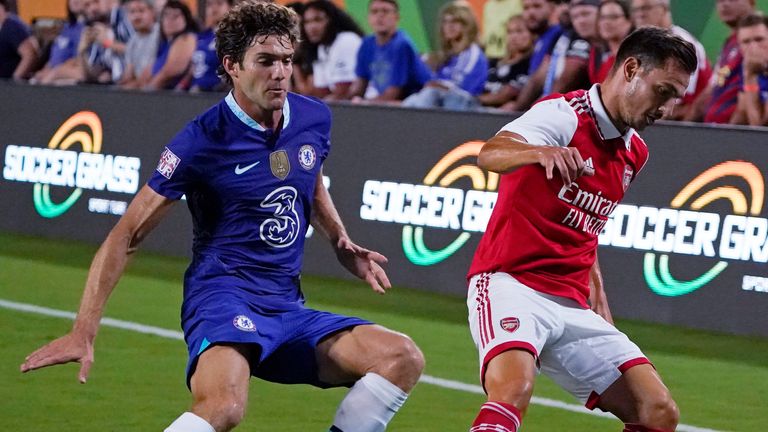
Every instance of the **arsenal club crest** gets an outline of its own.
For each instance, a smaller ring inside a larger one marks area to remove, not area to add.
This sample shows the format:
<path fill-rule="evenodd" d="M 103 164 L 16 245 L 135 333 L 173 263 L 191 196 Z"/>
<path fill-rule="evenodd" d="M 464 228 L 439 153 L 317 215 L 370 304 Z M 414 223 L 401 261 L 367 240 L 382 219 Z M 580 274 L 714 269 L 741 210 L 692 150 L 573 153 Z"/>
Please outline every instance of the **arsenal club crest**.
<path fill-rule="evenodd" d="M 623 188 L 625 192 L 626 192 L 634 176 L 634 172 L 631 166 L 630 165 L 626 165 L 624 170 L 623 179 Z"/>
<path fill-rule="evenodd" d="M 290 171 L 290 164 L 288 156 L 286 150 L 280 150 L 271 153 L 269 157 L 270 164 L 271 170 L 273 175 L 283 181 L 288 175 Z"/>
<path fill-rule="evenodd" d="M 508 332 L 512 333 L 518 329 L 520 325 L 520 320 L 516 317 L 507 317 L 500 320 L 500 325 L 502 329 Z"/>

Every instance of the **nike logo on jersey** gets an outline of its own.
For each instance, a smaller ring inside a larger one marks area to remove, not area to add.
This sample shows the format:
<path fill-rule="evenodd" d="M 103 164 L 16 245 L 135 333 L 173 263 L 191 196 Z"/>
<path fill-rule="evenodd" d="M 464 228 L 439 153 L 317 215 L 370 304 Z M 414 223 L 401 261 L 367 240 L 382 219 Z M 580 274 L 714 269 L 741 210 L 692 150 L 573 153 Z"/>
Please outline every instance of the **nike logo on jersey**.
<path fill-rule="evenodd" d="M 235 168 L 235 173 L 236 175 L 240 175 L 244 173 L 254 167 L 260 163 L 260 161 L 258 161 L 254 163 L 243 167 L 241 168 L 238 163 Z"/>

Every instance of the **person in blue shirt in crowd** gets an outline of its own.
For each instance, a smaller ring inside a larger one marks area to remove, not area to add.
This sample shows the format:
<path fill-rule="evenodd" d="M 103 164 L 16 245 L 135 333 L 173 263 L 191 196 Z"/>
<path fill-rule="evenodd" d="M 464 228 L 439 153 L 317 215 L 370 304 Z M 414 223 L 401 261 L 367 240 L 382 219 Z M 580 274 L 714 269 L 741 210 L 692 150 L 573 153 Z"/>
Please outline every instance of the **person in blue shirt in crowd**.
<path fill-rule="evenodd" d="M 197 42 L 196 36 L 198 29 L 197 23 L 188 6 L 180 0 L 168 0 L 162 10 L 160 20 L 160 38 L 156 58 L 153 64 L 149 81 L 142 86 L 147 90 L 173 89 L 182 81 L 190 66 L 192 58 Z"/>
<path fill-rule="evenodd" d="M 356 69 L 357 78 L 350 88 L 349 98 L 355 101 L 366 100 L 376 102 L 386 102 L 399 101 L 420 90 L 431 77 L 430 70 L 421 59 L 411 40 L 403 30 L 398 29 L 399 15 L 399 3 L 395 0 L 371 0 L 369 4 L 368 19 L 374 34 L 365 37 L 358 53 Z"/>
<path fill-rule="evenodd" d="M 509 111 L 523 111 L 527 109 L 540 97 L 546 78 L 552 53 L 558 40 L 563 33 L 564 29 L 560 22 L 562 16 L 567 12 L 568 2 L 563 0 L 523 0 L 523 16 L 529 29 L 538 36 L 531 56 L 529 68 L 529 78 L 516 100 L 503 105 L 501 109 Z"/>
<path fill-rule="evenodd" d="M 77 49 L 84 24 L 83 5 L 81 0 L 67 0 L 67 19 L 63 27 L 51 45 L 50 55 L 45 66 L 33 76 L 29 83 L 50 84 L 60 81 L 75 81 L 79 76 L 79 64 L 77 58 Z"/>
<path fill-rule="evenodd" d="M 28 78 L 36 64 L 39 54 L 39 47 L 28 26 L 17 16 L 11 13 L 8 4 L 8 0 L 0 0 L 0 78 L 12 78 L 16 80 L 22 80 Z"/>
<path fill-rule="evenodd" d="M 439 50 L 431 55 L 428 62 L 435 70 L 433 77 L 420 91 L 403 100 L 404 107 L 428 108 L 441 107 L 454 110 L 466 110 L 479 106 L 476 97 L 483 92 L 488 73 L 488 62 L 483 50 L 476 41 L 478 36 L 478 25 L 470 6 L 463 2 L 454 1 L 443 6 L 438 14 L 439 42 Z"/>
<path fill-rule="evenodd" d="M 215 39 L 215 29 L 218 24 L 234 4 L 234 0 L 206 0 L 205 7 L 205 29 L 197 35 L 197 46 L 193 54 L 191 67 L 187 77 L 181 85 L 182 88 L 189 88 L 191 92 L 224 90 L 228 87 L 219 75 L 218 68 L 220 63 L 216 54 Z"/>
<path fill-rule="evenodd" d="M 155 172 L 142 188 L 96 254 L 72 331 L 29 355 L 21 367 L 22 372 L 73 361 L 81 363 L 79 380 L 85 382 L 94 359 L 94 340 L 108 298 L 137 247 L 179 199 L 186 195 L 194 226 L 193 257 L 185 276 L 182 324 L 189 353 L 187 382 L 194 399 L 192 408 L 173 422 L 165 432 L 219 432 L 232 430 L 244 417 L 251 376 L 284 384 L 309 384 L 319 387 L 352 387 L 337 409 L 331 432 L 382 432 L 420 378 L 425 358 L 411 338 L 359 318 L 348 317 L 307 308 L 300 286 L 300 273 L 306 232 L 310 223 L 329 240 L 340 263 L 382 295 L 391 285 L 381 265 L 387 258 L 355 244 L 350 238 L 323 183 L 323 163 L 330 150 L 331 113 L 320 100 L 288 92 L 294 48 L 299 37 L 297 14 L 282 5 L 249 0 L 241 2 L 225 16 L 217 30 L 217 52 L 233 90 L 221 101 L 192 121 L 165 147 Z"/>
<path fill-rule="evenodd" d="M 121 6 L 113 4 L 112 0 L 83 0 L 83 10 L 86 20 L 78 46 L 78 55 L 81 66 L 79 74 L 79 80 L 89 83 L 109 84 L 120 81 L 123 75 L 125 66 L 124 55 L 127 43 L 134 34 L 134 30 Z"/>

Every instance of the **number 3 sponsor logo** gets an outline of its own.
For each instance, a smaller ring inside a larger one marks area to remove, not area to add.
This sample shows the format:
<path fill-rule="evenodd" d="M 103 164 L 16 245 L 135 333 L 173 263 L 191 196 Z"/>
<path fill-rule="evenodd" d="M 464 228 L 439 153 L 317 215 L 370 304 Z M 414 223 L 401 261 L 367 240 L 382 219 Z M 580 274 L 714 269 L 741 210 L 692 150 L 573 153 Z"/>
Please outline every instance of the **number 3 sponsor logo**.
<path fill-rule="evenodd" d="M 295 242 L 299 235 L 300 229 L 300 220 L 298 214 L 295 209 L 295 203 L 297 196 L 297 192 L 295 188 L 288 186 L 284 186 L 276 189 L 267 196 L 259 205 L 263 208 L 268 208 L 272 209 L 274 217 L 266 219 L 260 226 L 260 235 L 261 239 L 271 246 L 278 248 L 284 248 L 289 246 Z"/>

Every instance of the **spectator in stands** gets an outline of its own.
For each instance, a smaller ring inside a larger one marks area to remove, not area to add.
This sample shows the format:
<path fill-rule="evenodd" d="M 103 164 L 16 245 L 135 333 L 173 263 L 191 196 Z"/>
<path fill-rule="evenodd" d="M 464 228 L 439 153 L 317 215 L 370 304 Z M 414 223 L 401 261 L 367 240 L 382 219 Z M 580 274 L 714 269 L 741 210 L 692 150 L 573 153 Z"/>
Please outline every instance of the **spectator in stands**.
<path fill-rule="evenodd" d="M 157 24 L 155 10 L 152 0 L 126 0 L 124 5 L 131 23 L 134 29 L 134 33 L 127 44 L 125 56 L 126 68 L 124 75 L 118 84 L 125 88 L 138 88 L 149 80 L 152 66 L 156 57 L 159 40 L 159 25 Z"/>
<path fill-rule="evenodd" d="M 411 40 L 404 31 L 398 29 L 399 15 L 399 5 L 397 0 L 370 0 L 368 12 L 369 25 L 373 30 L 373 34 L 365 37 L 358 53 L 356 69 L 356 79 L 350 90 L 348 97 L 359 102 L 361 97 L 368 101 L 379 102 L 399 101 L 419 90 L 431 77 L 429 69 L 420 58 Z"/>
<path fill-rule="evenodd" d="M 599 40 L 597 27 L 598 13 L 601 4 L 600 0 L 572 0 L 569 5 L 568 14 L 570 25 L 559 38 L 552 52 L 542 90 L 542 96 L 547 96 L 554 93 L 565 93 L 579 89 L 588 89 L 590 85 L 588 73 L 588 63 L 591 46 Z"/>
<path fill-rule="evenodd" d="M 713 72 L 713 76 L 707 89 L 701 93 L 689 110 L 684 119 L 691 121 L 698 121 L 702 120 L 709 123 L 728 123 L 736 110 L 739 92 L 743 87 L 742 72 L 742 59 L 735 30 L 740 20 L 754 13 L 755 7 L 755 0 L 716 0 L 716 7 L 719 18 L 734 31 L 725 41 Z"/>
<path fill-rule="evenodd" d="M 205 29 L 197 35 L 197 44 L 191 60 L 191 67 L 184 82 L 180 84 L 180 88 L 189 88 L 191 92 L 208 91 L 221 91 L 230 88 L 221 78 L 219 74 L 219 67 L 221 63 L 217 56 L 215 42 L 215 30 L 221 20 L 234 5 L 234 0 L 205 0 Z"/>
<path fill-rule="evenodd" d="M 10 11 L 7 0 L 0 0 L 0 78 L 12 78 L 16 80 L 22 80 L 28 78 L 36 65 L 39 54 L 39 46 L 30 29 L 21 19 Z"/>
<path fill-rule="evenodd" d="M 124 12 L 111 0 L 83 0 L 84 13 L 86 20 L 86 25 L 82 32 L 80 41 L 78 45 L 78 56 L 80 60 L 81 68 L 80 77 L 83 82 L 92 83 L 109 84 L 120 80 L 124 72 L 124 54 L 127 42 L 133 34 L 133 29 Z"/>
<path fill-rule="evenodd" d="M 59 33 L 52 43 L 49 58 L 45 66 L 35 74 L 29 83 L 50 84 L 64 83 L 73 84 L 80 76 L 80 66 L 77 56 L 77 48 L 84 25 L 83 4 L 82 0 L 67 0 L 67 20 Z"/>
<path fill-rule="evenodd" d="M 630 8 L 625 1 L 617 0 L 606 0 L 599 7 L 598 26 L 601 42 L 594 45 L 590 53 L 589 64 L 589 79 L 592 84 L 603 82 L 613 66 L 620 45 L 624 38 L 633 31 L 633 25 Z"/>
<path fill-rule="evenodd" d="M 306 61 L 312 63 L 312 74 L 304 79 L 297 90 L 301 93 L 328 99 L 344 99 L 349 92 L 350 88 L 356 77 L 355 73 L 358 51 L 362 41 L 363 32 L 350 16 L 329 0 L 315 0 L 306 3 L 302 18 L 302 35 L 306 42 Z"/>
<path fill-rule="evenodd" d="M 516 100 L 503 105 L 502 109 L 510 111 L 520 111 L 528 109 L 540 96 L 545 81 L 551 54 L 557 41 L 564 31 L 560 21 L 566 6 L 564 1 L 556 0 L 523 0 L 523 16 L 529 29 L 537 37 L 531 57 L 529 71 L 529 78 Z"/>
<path fill-rule="evenodd" d="M 743 70 L 743 86 L 738 95 L 737 109 L 731 119 L 731 124 L 748 124 L 754 126 L 768 125 L 768 18 L 762 15 L 754 14 L 741 19 L 737 28 L 737 36 L 740 50 L 743 56 L 742 66 Z"/>
<path fill-rule="evenodd" d="M 425 85 L 423 89 L 403 100 L 403 106 L 422 108 L 442 107 L 455 110 L 465 110 L 476 106 L 476 97 L 483 91 L 488 72 L 488 63 L 482 49 L 477 42 L 478 34 L 477 22 L 469 5 L 463 1 L 454 1 L 442 6 L 438 18 L 438 50 L 429 56 L 428 64 L 434 71 L 432 78 Z"/>
<path fill-rule="evenodd" d="M 189 69 L 193 53 L 197 45 L 197 36 L 198 26 L 188 6 L 180 0 L 168 0 L 161 12 L 160 25 L 160 40 L 155 61 L 152 66 L 150 80 L 142 87 L 146 90 L 171 89 L 176 87 Z"/>
<path fill-rule="evenodd" d="M 682 119 L 686 116 L 694 100 L 705 91 L 712 76 L 712 69 L 703 46 L 691 33 L 679 26 L 673 24 L 672 15 L 670 5 L 670 0 L 632 0 L 632 19 L 635 27 L 650 26 L 655 26 L 671 30 L 674 34 L 693 44 L 697 52 L 698 64 L 698 69 L 692 76 L 685 94 L 669 117 L 671 119 Z"/>
<path fill-rule="evenodd" d="M 508 22 L 511 17 L 522 13 L 522 5 L 521 0 L 487 0 L 483 7 L 483 31 L 482 44 L 484 48 L 486 56 L 489 60 L 500 60 L 506 57 L 508 53 L 506 47 L 508 36 Z"/>
<path fill-rule="evenodd" d="M 484 93 L 477 98 L 480 104 L 487 107 L 498 107 L 515 99 L 527 81 L 531 53 L 533 48 L 534 36 L 527 27 L 521 15 L 517 15 L 510 18 L 507 22 L 506 52 L 503 58 L 490 61 L 488 77 L 485 84 Z"/>
<path fill-rule="evenodd" d="M 308 59 L 307 53 L 309 49 L 309 43 L 303 33 L 303 24 L 301 19 L 306 5 L 301 1 L 292 1 L 285 6 L 295 11 L 300 19 L 300 28 L 302 31 L 302 37 L 300 42 L 296 44 L 293 59 L 293 72 L 291 76 L 291 91 L 301 93 L 302 90 L 308 76 L 312 75 L 312 64 Z"/>

